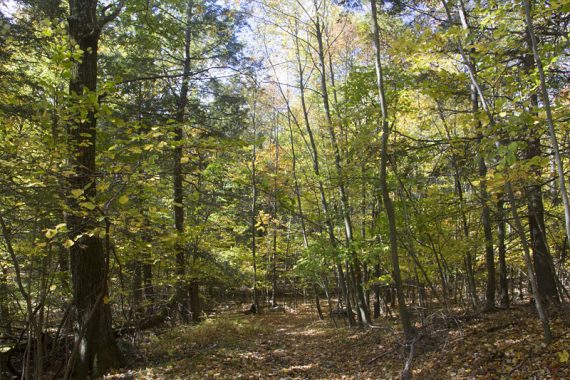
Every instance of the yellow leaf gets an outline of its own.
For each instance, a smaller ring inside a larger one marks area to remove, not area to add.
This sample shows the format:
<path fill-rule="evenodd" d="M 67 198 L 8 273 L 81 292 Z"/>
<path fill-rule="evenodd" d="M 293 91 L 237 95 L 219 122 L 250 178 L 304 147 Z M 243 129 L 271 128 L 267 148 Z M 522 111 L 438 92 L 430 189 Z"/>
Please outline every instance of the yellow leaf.
<path fill-rule="evenodd" d="M 67 239 L 63 244 L 63 245 L 65 248 L 69 248 L 74 245 L 74 241 L 70 239 Z"/>
<path fill-rule="evenodd" d="M 189 157 L 187 156 L 183 156 L 180 161 L 180 163 L 184 164 L 189 162 Z"/>
<path fill-rule="evenodd" d="M 96 205 L 91 202 L 82 202 L 81 201 L 80 206 L 89 210 L 94 210 L 96 207 Z"/>
<path fill-rule="evenodd" d="M 118 200 L 120 204 L 125 204 L 129 201 L 129 197 L 126 195 L 122 195 Z"/>
<path fill-rule="evenodd" d="M 557 353 L 559 358 L 560 363 L 564 363 L 568 362 L 570 355 L 568 351 L 566 350 L 562 351 Z"/>
<path fill-rule="evenodd" d="M 83 193 L 83 189 L 73 189 L 72 191 L 71 189 L 71 194 L 75 197 L 77 198 L 81 196 Z"/>
<path fill-rule="evenodd" d="M 105 304 L 109 304 L 110 300 L 109 296 L 105 296 L 103 299 L 103 303 Z"/>
<path fill-rule="evenodd" d="M 49 239 L 53 238 L 57 233 L 57 231 L 53 229 L 48 229 L 45 233 L 46 238 Z"/>
<path fill-rule="evenodd" d="M 105 191 L 109 188 L 110 184 L 107 182 L 102 182 L 98 184 L 97 187 L 99 191 Z"/>

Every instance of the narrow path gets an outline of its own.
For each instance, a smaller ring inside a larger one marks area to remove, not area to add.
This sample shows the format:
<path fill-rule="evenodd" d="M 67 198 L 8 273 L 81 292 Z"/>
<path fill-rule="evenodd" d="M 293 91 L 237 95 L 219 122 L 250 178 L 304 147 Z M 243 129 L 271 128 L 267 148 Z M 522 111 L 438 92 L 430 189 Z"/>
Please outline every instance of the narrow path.
<path fill-rule="evenodd" d="M 328 323 L 317 320 L 313 313 L 289 313 L 269 313 L 253 316 L 234 315 L 221 317 L 203 325 L 168 331 L 159 337 L 153 337 L 145 343 L 146 368 L 140 368 L 130 372 L 132 378 L 143 379 L 298 379 L 378 379 L 378 363 L 366 364 L 382 346 L 373 342 L 375 333 L 332 328 Z M 391 378 L 389 371 L 383 374 L 382 378 Z M 399 368 L 395 368 L 393 375 L 397 376 Z"/>
<path fill-rule="evenodd" d="M 332 327 L 329 323 L 317 320 L 313 312 L 268 313 L 254 316 L 241 313 L 224 314 L 208 319 L 199 325 L 174 327 L 157 333 L 148 332 L 129 367 L 133 369 L 110 375 L 108 379 L 265 379 L 291 380 L 302 379 L 355 379 L 399 379 L 404 363 L 404 354 L 401 344 L 402 335 L 385 319 L 376 320 L 376 328 L 363 331 Z M 424 338 L 418 343 L 413 368 L 416 379 L 526 379 L 530 378 L 551 379 L 570 379 L 570 321 L 558 318 L 553 319 L 552 327 L 557 339 L 549 346 L 542 344 L 540 326 L 537 322 L 532 307 L 522 306 L 510 310 L 478 315 L 463 321 L 447 318 L 436 312 L 422 331 Z"/>

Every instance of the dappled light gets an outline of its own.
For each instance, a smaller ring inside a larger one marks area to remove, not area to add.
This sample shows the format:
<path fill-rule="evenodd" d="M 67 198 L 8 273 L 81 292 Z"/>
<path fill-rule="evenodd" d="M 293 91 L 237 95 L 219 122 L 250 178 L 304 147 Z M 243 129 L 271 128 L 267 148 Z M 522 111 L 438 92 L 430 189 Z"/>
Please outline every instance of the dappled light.
<path fill-rule="evenodd" d="M 570 0 L 0 0 L 0 380 L 86 379 L 353 379 L 570 379 L 570 83 Z"/>

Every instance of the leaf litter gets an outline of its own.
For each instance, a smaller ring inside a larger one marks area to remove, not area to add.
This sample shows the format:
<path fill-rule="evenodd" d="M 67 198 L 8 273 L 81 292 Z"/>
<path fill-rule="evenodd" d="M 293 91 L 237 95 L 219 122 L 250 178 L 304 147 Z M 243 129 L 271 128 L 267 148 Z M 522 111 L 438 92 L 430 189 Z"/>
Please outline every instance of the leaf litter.
<path fill-rule="evenodd" d="M 145 333 L 139 349 L 131 354 L 130 369 L 108 374 L 107 379 L 274 379 L 283 380 L 306 379 L 399 379 L 407 356 L 401 333 L 396 319 L 377 319 L 373 329 L 336 328 L 328 321 L 319 321 L 309 307 L 283 313 L 267 313 L 256 315 L 245 315 L 236 312 L 217 315 L 198 325 L 185 325 Z M 541 337 L 541 328 L 531 306 L 516 306 L 510 309 L 475 315 L 447 316 L 443 314 L 434 314 L 416 326 L 421 337 L 418 341 L 412 367 L 413 377 L 417 379 L 570 379 L 570 329 L 562 313 L 552 319 L 552 329 L 557 339 L 549 345 L 544 344 Z"/>

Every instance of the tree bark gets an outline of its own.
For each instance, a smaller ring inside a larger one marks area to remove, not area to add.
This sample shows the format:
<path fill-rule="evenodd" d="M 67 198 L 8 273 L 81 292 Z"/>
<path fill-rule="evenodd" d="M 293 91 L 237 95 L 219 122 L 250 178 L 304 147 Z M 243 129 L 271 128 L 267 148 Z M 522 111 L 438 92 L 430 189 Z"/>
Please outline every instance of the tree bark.
<path fill-rule="evenodd" d="M 97 0 L 70 0 L 70 15 L 68 19 L 70 39 L 84 52 L 79 61 L 74 62 L 69 86 L 70 94 L 81 103 L 74 106 L 77 113 L 82 112 L 79 108 L 87 106 L 87 117 L 75 117 L 68 126 L 68 142 L 71 153 L 69 159 L 72 175 L 68 176 L 67 193 L 68 212 L 65 217 L 70 239 L 76 241 L 70 249 L 70 259 L 73 294 L 73 306 L 76 344 L 80 347 L 73 370 L 73 378 L 85 379 L 89 376 L 98 377 L 110 369 L 123 364 L 123 357 L 117 345 L 113 334 L 107 282 L 108 278 L 109 254 L 105 249 L 102 240 L 97 233 L 91 233 L 98 225 L 95 214 L 96 178 L 96 118 L 95 111 L 97 96 L 85 96 L 90 94 L 97 95 L 97 61 L 98 43 L 104 21 L 97 18 Z M 73 190 L 82 190 L 84 194 L 80 197 L 73 194 Z"/>
<path fill-rule="evenodd" d="M 525 189 L 527 201 L 529 229 L 530 229 L 530 240 L 534 266 L 538 284 L 538 290 L 543 300 L 547 303 L 558 304 L 559 300 L 553 261 L 548 249 L 544 213 L 543 197 L 541 181 L 541 168 L 536 165 L 532 165 L 528 183 Z M 542 156 L 540 141 L 541 132 L 532 126 L 527 126 L 527 145 L 524 157 L 528 160 Z M 538 96 L 534 93 L 529 96 L 530 105 L 529 110 L 532 115 L 538 116 Z M 527 73 L 530 75 L 536 64 L 532 54 L 528 54 L 524 60 Z"/>

